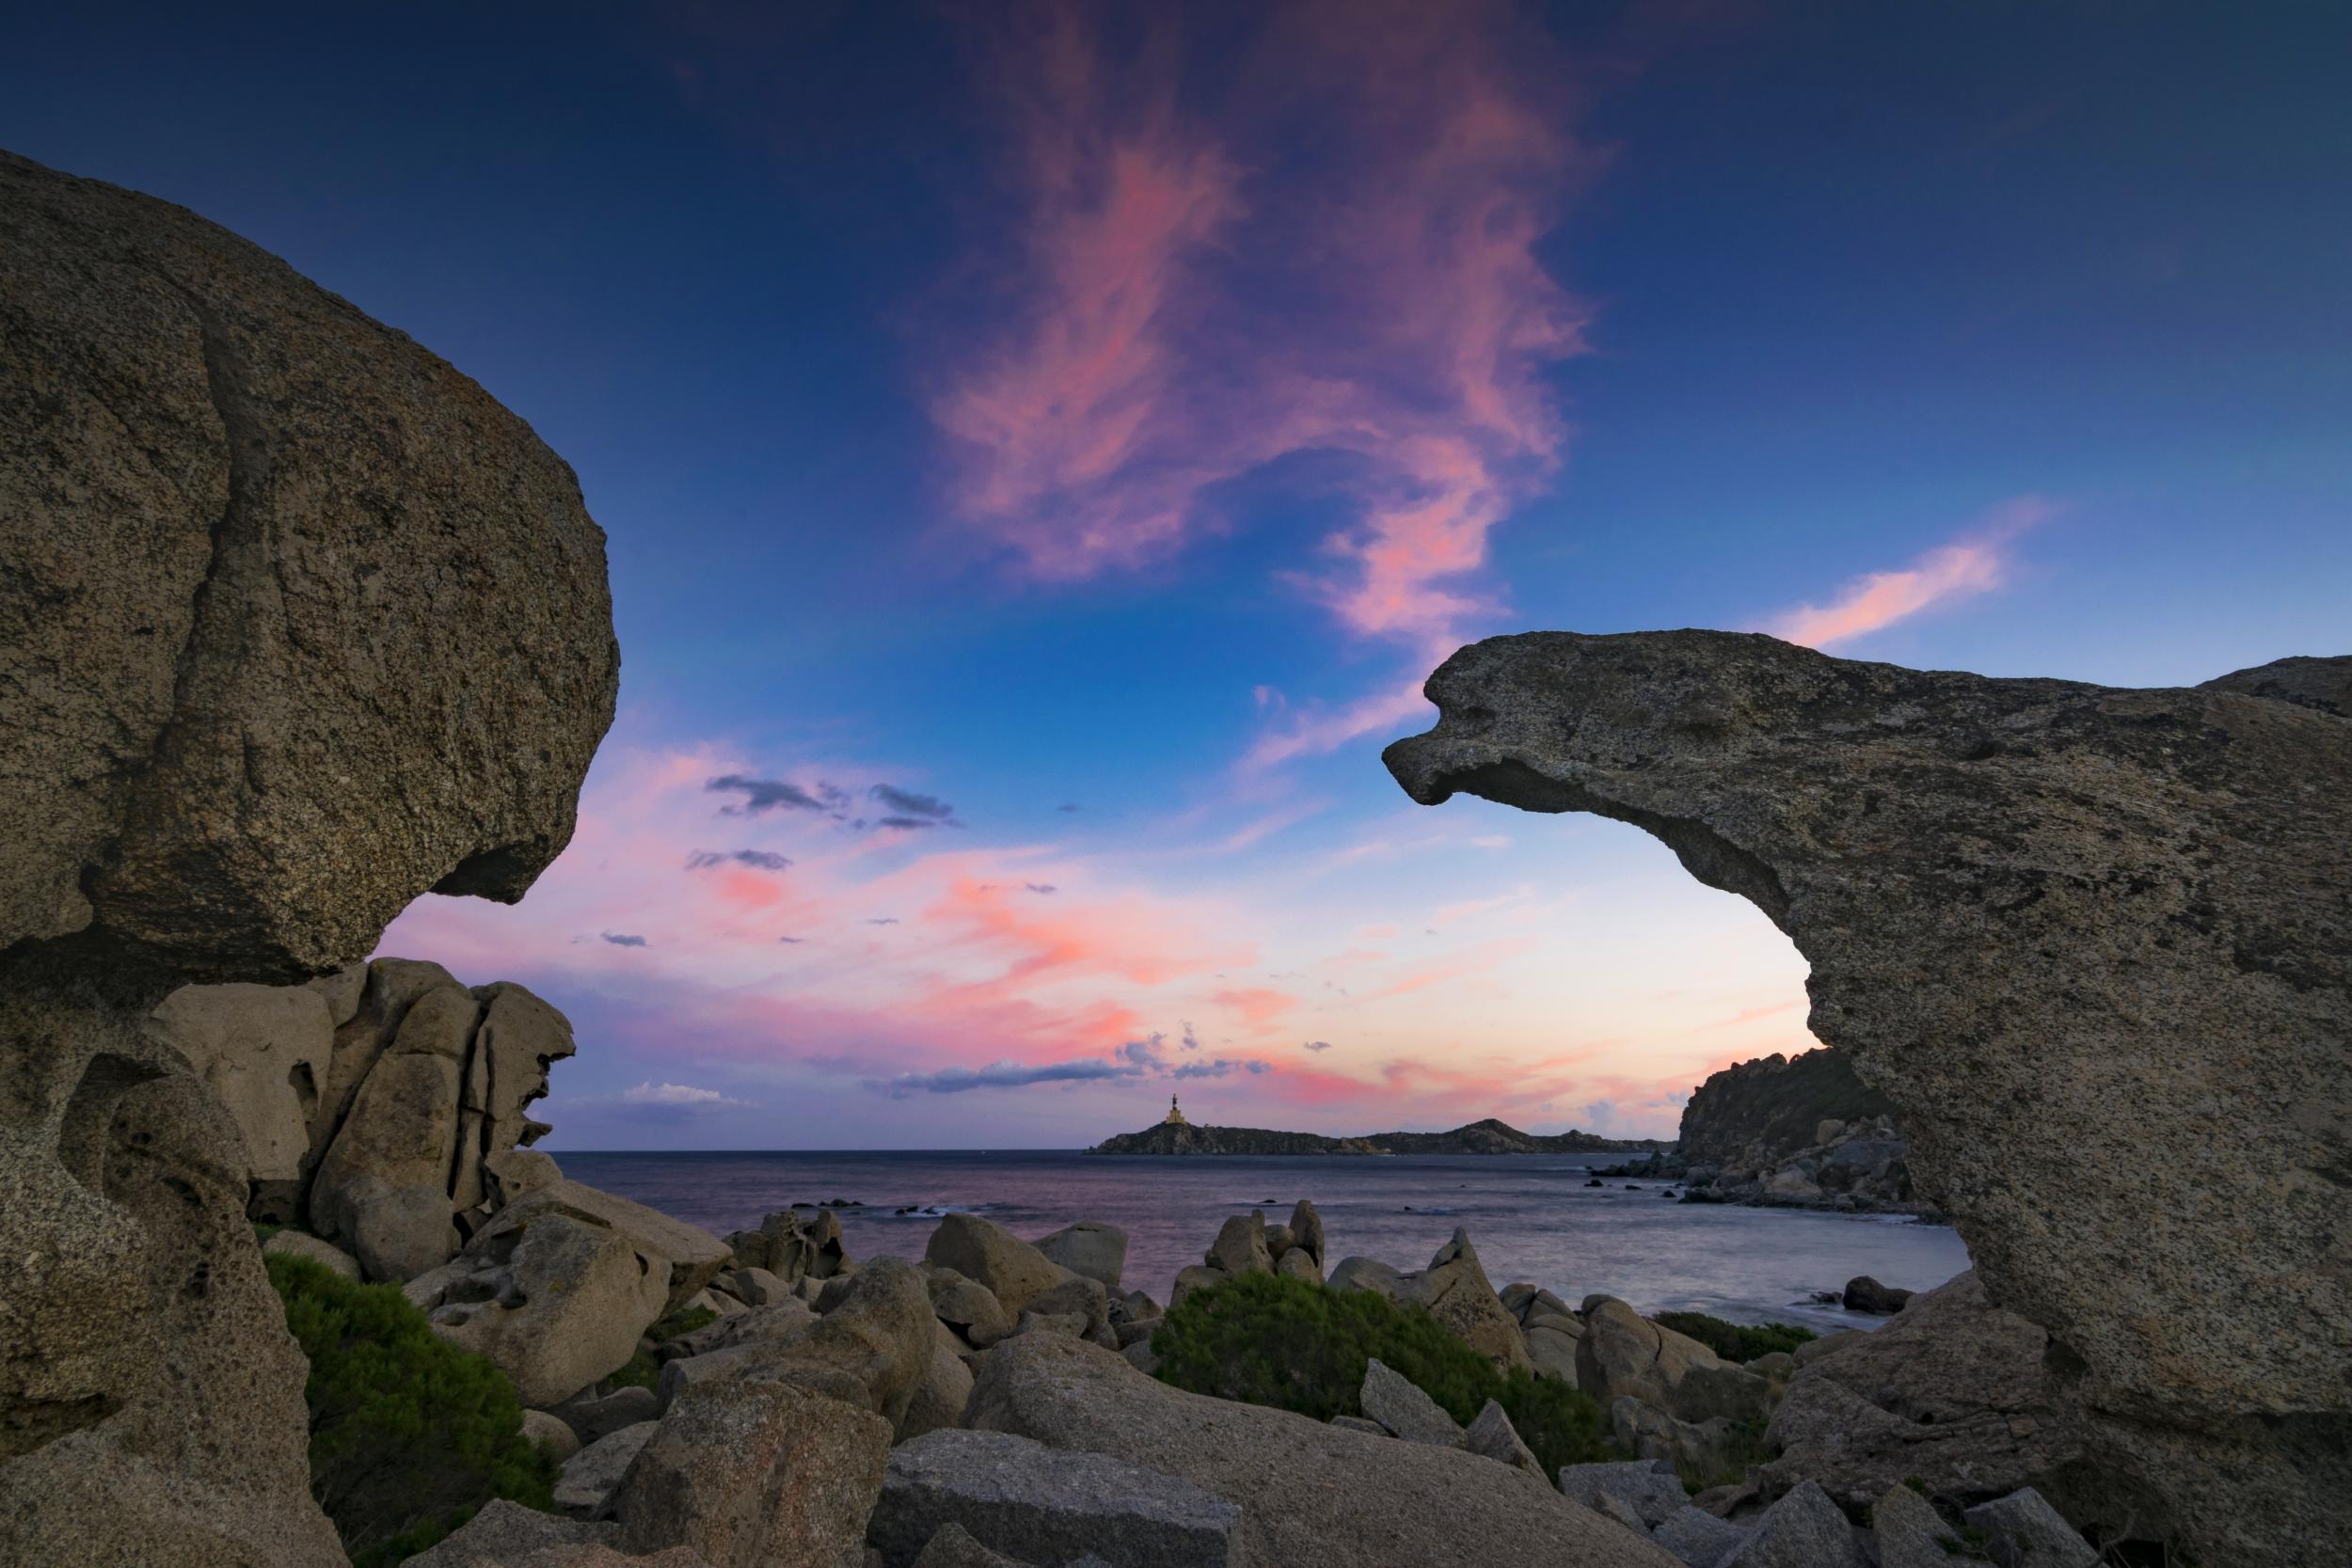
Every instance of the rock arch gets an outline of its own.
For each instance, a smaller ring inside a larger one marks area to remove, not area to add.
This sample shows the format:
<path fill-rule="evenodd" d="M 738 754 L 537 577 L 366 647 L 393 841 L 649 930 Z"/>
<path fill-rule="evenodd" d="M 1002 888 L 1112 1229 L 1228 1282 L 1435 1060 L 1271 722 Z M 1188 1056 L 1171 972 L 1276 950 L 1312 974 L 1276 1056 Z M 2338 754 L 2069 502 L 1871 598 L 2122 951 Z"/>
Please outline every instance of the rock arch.
<path fill-rule="evenodd" d="M 2207 1562 L 2352 1561 L 2352 658 L 2288 659 L 2188 689 L 2132 690 L 2044 679 L 1998 679 L 1838 659 L 1759 635 L 1682 631 L 1605 636 L 1530 632 L 1461 648 L 1427 682 L 1437 727 L 1389 746 L 1383 759 L 1410 797 L 1432 806 L 1462 792 L 1538 812 L 1590 811 L 1637 824 L 1664 840 L 1697 879 L 1757 902 L 1810 961 L 1811 1027 L 1906 1113 L 1915 1179 L 1956 1221 L 1993 1298 L 2050 1329 L 2090 1410 L 2099 1458 Z"/>

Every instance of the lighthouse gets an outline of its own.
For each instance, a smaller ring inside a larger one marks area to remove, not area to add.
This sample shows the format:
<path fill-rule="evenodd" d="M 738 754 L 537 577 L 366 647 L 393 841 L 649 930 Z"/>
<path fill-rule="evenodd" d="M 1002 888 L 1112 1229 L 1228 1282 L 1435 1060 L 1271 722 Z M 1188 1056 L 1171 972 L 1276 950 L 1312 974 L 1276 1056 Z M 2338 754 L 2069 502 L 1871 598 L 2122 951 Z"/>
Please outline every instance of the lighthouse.
<path fill-rule="evenodd" d="M 1162 1125 L 1184 1126 L 1189 1124 L 1178 1105 L 1178 1097 L 1171 1093 L 1170 1105 Z"/>

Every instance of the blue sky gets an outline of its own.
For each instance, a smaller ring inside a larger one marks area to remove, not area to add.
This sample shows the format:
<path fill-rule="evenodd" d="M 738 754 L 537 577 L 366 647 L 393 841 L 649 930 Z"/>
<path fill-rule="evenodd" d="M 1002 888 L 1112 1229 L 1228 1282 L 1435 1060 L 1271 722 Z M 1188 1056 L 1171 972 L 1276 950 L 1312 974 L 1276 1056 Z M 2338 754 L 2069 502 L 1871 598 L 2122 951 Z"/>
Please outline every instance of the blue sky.
<path fill-rule="evenodd" d="M 914 7 L 56 8 L 15 19 L 0 74 L 0 146 L 185 204 L 259 243 L 478 378 L 573 463 L 610 543 L 625 689 L 572 852 L 513 911 L 425 898 L 385 939 L 473 980 L 523 979 L 569 1012 L 583 1042 L 548 1106 L 561 1147 L 1073 1146 L 1152 1119 L 1174 1088 L 1200 1118 L 1348 1131 L 1471 1119 L 1665 1132 L 1690 1083 L 1739 1056 L 1803 1047 L 1802 962 L 1754 910 L 1689 883 L 1664 850 L 1615 824 L 1405 802 L 1375 753 L 1426 720 L 1409 688 L 1454 642 L 1503 629 L 1775 628 L 1851 657 L 2131 684 L 2179 684 L 2292 653 L 2339 652 L 2352 615 L 2352 113 L 2339 86 L 2352 19 L 2326 8 L 2160 6 L 1459 8 L 1437 29 L 1412 7 L 1256 8 Z M 794 784 L 807 809 L 708 785 L 726 776 Z"/>

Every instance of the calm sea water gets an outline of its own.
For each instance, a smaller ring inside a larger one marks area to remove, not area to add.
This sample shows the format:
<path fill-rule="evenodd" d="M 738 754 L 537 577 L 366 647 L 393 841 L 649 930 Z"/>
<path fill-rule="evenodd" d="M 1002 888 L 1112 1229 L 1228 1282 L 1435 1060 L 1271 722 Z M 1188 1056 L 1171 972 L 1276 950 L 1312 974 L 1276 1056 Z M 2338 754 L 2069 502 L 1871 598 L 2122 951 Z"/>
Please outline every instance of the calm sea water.
<path fill-rule="evenodd" d="M 1424 1267 L 1457 1225 L 1467 1228 L 1494 1284 L 1533 1280 L 1574 1303 L 1594 1291 L 1621 1296 L 1645 1311 L 1697 1309 L 1740 1322 L 1797 1321 L 1823 1331 L 1883 1322 L 1808 1302 L 1807 1295 L 1864 1274 L 1909 1289 L 1931 1288 L 1969 1266 L 1964 1247 L 1951 1228 L 1891 1218 L 1669 1202 L 1656 1182 L 1584 1187 L 1591 1167 L 1623 1156 L 1096 1157 L 1062 1152 L 562 1152 L 565 1174 L 723 1235 L 787 1205 L 849 1198 L 865 1207 L 840 1211 L 850 1256 L 919 1256 L 942 1212 L 971 1211 L 1030 1239 L 1081 1219 L 1117 1224 L 1131 1237 L 1124 1283 L 1165 1302 L 1177 1269 L 1199 1260 L 1226 1216 L 1260 1206 L 1278 1224 L 1297 1197 L 1311 1197 L 1324 1219 L 1330 1261 L 1361 1254 L 1407 1269 Z M 929 1214 L 895 1215 L 905 1205 L 929 1209 Z"/>

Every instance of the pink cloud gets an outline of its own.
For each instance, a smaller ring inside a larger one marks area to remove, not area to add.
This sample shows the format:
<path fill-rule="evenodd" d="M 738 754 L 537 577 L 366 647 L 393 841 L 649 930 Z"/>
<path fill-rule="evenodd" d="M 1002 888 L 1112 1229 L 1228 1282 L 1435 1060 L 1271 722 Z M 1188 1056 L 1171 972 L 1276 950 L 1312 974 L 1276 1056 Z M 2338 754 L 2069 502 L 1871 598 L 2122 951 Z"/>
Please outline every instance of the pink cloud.
<path fill-rule="evenodd" d="M 1788 641 L 1818 648 L 1865 636 L 1950 600 L 1986 593 L 2003 585 L 2010 567 L 2008 546 L 2017 534 L 2054 516 L 2057 509 L 2038 497 L 2022 497 L 1996 507 L 1965 538 L 1928 552 L 1907 568 L 1867 574 L 1850 582 L 1836 599 L 1824 606 L 1803 605 L 1775 618 L 1766 628 Z"/>
<path fill-rule="evenodd" d="M 1375 1002 L 1406 994 L 1488 972 L 1532 950 L 1537 944 L 1533 938 L 1506 938 L 1486 942 L 1458 951 L 1416 968 L 1387 986 L 1367 994 L 1362 1000 Z"/>
<path fill-rule="evenodd" d="M 1115 59 L 1070 6 L 1048 7 L 1037 26 L 1006 26 L 988 79 L 1025 212 L 1006 289 L 1020 304 L 1013 326 L 949 370 L 931 409 L 956 453 L 951 500 L 962 520 L 1041 578 L 1077 578 L 1165 557 L 1225 523 L 1209 492 L 1293 453 L 1329 453 L 1353 516 L 1321 542 L 1328 567 L 1296 579 L 1355 632 L 1440 653 L 1487 604 L 1463 582 L 1486 563 L 1489 531 L 1554 471 L 1565 434 L 1543 375 L 1582 346 L 1583 314 L 1534 256 L 1585 159 L 1560 121 L 1562 70 L 1500 3 L 1443 7 L 1304 5 L 1266 24 L 1232 76 L 1280 89 L 1230 94 L 1222 110 L 1175 91 L 1183 57 L 1165 36 L 1134 59 Z M 1262 762 L 1327 749 L 1411 711 L 1386 693 L 1267 743 Z M 1283 164 L 1279 128 L 1250 117 L 1278 102 L 1324 124 L 1313 167 Z"/>
<path fill-rule="evenodd" d="M 1211 999 L 1217 1005 L 1238 1014 L 1244 1026 L 1261 1035 L 1266 1034 L 1275 1022 L 1299 1006 L 1296 996 L 1269 988 L 1220 989 Z"/>

